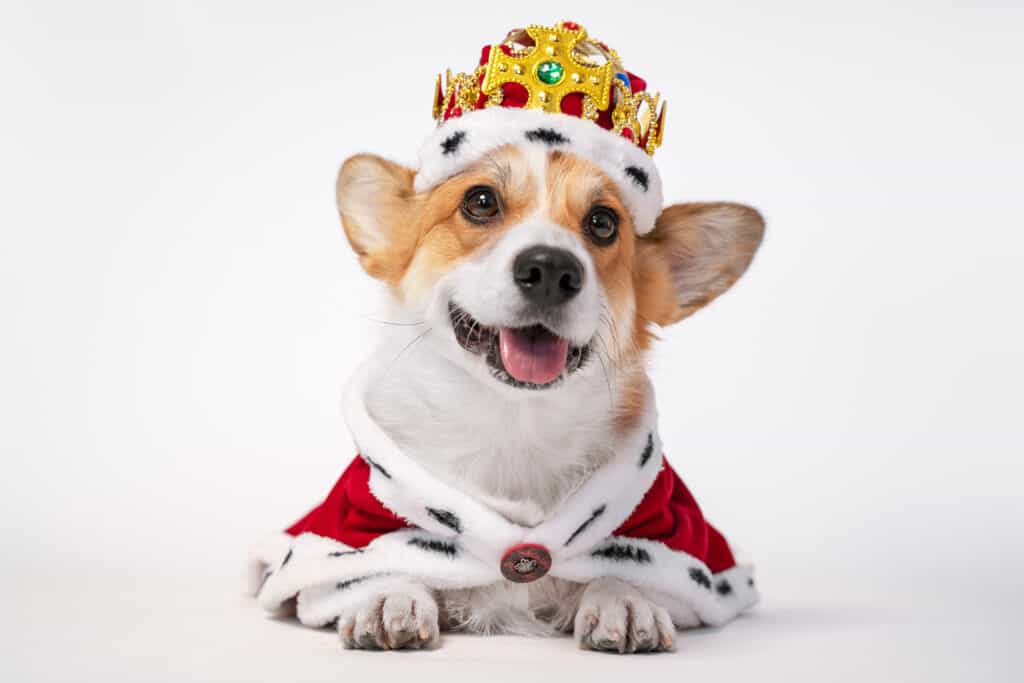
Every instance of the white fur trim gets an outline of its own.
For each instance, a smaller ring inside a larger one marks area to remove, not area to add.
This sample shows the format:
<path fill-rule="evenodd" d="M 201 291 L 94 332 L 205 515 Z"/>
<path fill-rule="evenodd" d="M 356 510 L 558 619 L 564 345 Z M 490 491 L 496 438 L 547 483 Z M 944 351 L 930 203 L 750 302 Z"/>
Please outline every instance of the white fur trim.
<path fill-rule="evenodd" d="M 616 444 L 616 458 L 593 474 L 551 518 L 532 528 L 514 524 L 468 495 L 438 480 L 400 451 L 366 411 L 365 395 L 383 364 L 374 356 L 355 373 L 344 400 L 345 416 L 361 454 L 371 463 L 370 489 L 383 504 L 418 527 L 383 534 L 363 549 L 352 548 L 333 540 L 307 533 L 294 537 L 277 533 L 254 551 L 249 584 L 263 608 L 281 612 L 294 597 L 300 622 L 317 627 L 332 622 L 349 606 L 400 575 L 439 590 L 470 588 L 503 581 L 499 563 L 509 547 L 524 543 L 544 545 L 552 556 L 551 576 L 583 583 L 604 576 L 618 577 L 649 593 L 667 609 L 678 627 L 725 623 L 758 601 L 750 567 L 737 566 L 713 576 L 704 562 L 651 540 L 613 537 L 613 532 L 632 513 L 654 481 L 662 465 L 653 397 L 637 426 Z"/>
<path fill-rule="evenodd" d="M 567 499 L 552 518 L 534 527 L 525 527 L 511 522 L 470 496 L 438 480 L 402 452 L 367 412 L 365 394 L 380 367 L 386 367 L 383 358 L 371 357 L 352 377 L 343 402 L 346 421 L 360 452 L 379 466 L 371 468 L 370 490 L 388 508 L 422 529 L 443 537 L 458 537 L 469 552 L 497 567 L 506 550 L 515 544 L 534 543 L 548 547 L 555 565 L 590 549 L 594 543 L 608 536 L 627 519 L 653 483 L 661 467 L 662 451 L 656 428 L 656 414 L 653 397 L 645 403 L 647 407 L 636 428 L 622 437 L 616 447 L 617 456 L 593 475 Z M 461 520 L 472 520 L 472 532 L 461 534 L 441 523 L 427 512 L 428 508 L 443 509 Z M 599 507 L 604 511 L 569 542 L 570 537 Z M 649 458 L 643 468 L 638 465 L 641 454 L 648 448 L 648 438 L 650 442 Z"/>
<path fill-rule="evenodd" d="M 422 145 L 419 155 L 420 165 L 414 184 L 415 192 L 423 192 L 464 170 L 488 152 L 507 144 L 548 146 L 544 141 L 529 141 L 526 133 L 540 129 L 554 131 L 566 142 L 550 145 L 549 149 L 562 149 L 595 163 L 615 182 L 632 217 L 638 234 L 645 234 L 652 230 L 663 203 L 660 175 L 651 157 L 635 144 L 587 120 L 568 115 L 532 110 L 498 107 L 470 112 L 449 120 L 435 130 Z M 646 185 L 625 170 L 632 167 L 640 170 L 646 179 Z M 463 136 L 456 146 L 443 144 L 461 132 Z"/>

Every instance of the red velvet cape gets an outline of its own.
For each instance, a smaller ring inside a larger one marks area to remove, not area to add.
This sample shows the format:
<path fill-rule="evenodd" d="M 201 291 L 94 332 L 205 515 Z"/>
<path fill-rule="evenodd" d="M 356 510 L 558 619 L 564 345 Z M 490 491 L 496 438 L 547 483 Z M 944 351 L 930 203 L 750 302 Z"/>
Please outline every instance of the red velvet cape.
<path fill-rule="evenodd" d="M 735 566 L 733 554 L 725 539 L 704 517 L 695 499 L 669 464 L 665 460 L 657 478 L 627 520 L 614 532 L 615 536 L 645 539 L 660 542 L 672 550 L 684 552 L 704 562 L 714 574 Z M 351 547 L 362 548 L 381 535 L 410 526 L 406 521 L 389 510 L 374 496 L 369 487 L 370 466 L 360 457 L 356 457 L 349 465 L 324 501 L 285 531 L 293 537 L 306 532 L 333 539 Z"/>

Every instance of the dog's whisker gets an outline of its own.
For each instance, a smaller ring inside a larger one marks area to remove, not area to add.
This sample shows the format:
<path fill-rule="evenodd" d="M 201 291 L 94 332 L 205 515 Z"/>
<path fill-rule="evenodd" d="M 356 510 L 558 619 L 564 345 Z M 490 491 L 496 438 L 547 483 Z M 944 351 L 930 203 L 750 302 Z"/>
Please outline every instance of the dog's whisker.
<path fill-rule="evenodd" d="M 424 338 L 433 328 L 428 328 L 419 334 L 404 346 L 390 363 L 385 373 L 385 374 L 389 374 L 391 371 L 406 352 L 413 346 Z"/>
<path fill-rule="evenodd" d="M 614 397 L 611 380 L 608 373 L 607 368 L 601 353 L 597 353 L 596 355 L 601 366 L 606 382 L 608 393 L 609 408 L 614 410 Z M 604 342 L 599 333 L 596 337 L 601 343 L 603 347 L 605 346 Z"/>
<path fill-rule="evenodd" d="M 615 364 L 621 352 L 621 347 L 615 323 L 610 311 L 606 304 L 602 304 L 603 311 L 600 316 L 605 325 L 612 337 L 613 347 L 616 351 L 613 355 L 608 348 L 607 342 L 605 345 L 609 362 Z"/>
<path fill-rule="evenodd" d="M 427 324 L 427 321 L 415 321 L 411 322 L 393 321 L 368 317 L 364 318 L 373 323 L 396 326 L 406 326 L 413 327 Z"/>

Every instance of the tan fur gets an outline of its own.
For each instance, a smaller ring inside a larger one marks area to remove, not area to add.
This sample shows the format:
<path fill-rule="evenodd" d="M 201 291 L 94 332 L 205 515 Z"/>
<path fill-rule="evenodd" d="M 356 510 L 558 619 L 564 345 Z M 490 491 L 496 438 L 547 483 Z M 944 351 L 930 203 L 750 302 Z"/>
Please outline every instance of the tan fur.
<path fill-rule="evenodd" d="M 417 219 L 422 198 L 415 198 L 412 190 L 414 174 L 412 170 L 373 155 L 364 154 L 349 158 L 340 169 L 337 184 L 337 203 L 346 235 L 361 264 L 368 274 L 393 286 L 397 283 L 414 252 L 417 233 Z"/>
<path fill-rule="evenodd" d="M 470 170 L 451 179 L 428 193 L 417 228 L 419 240 L 414 258 L 399 290 L 403 298 L 417 298 L 427 293 L 442 275 L 497 239 L 504 231 L 518 223 L 534 209 L 537 199 L 538 179 L 534 178 L 522 162 L 522 153 L 514 147 L 508 146 L 494 151 Z M 466 191 L 477 185 L 491 186 L 497 190 L 502 202 L 501 219 L 483 226 L 468 221 L 461 213 L 459 208 Z"/>
<path fill-rule="evenodd" d="M 413 171 L 371 155 L 354 156 L 343 165 L 338 180 L 338 201 L 346 234 L 367 273 L 389 284 L 401 300 L 415 300 L 428 294 L 438 279 L 535 210 L 543 188 L 548 218 L 577 236 L 589 251 L 608 302 L 613 339 L 601 339 L 618 378 L 616 428 L 629 429 L 643 411 L 646 379 L 640 362 L 655 337 L 652 325 L 666 326 L 693 314 L 731 286 L 748 265 L 763 236 L 763 218 L 753 209 L 739 204 L 680 204 L 665 208 L 649 236 L 637 237 L 628 213 L 613 182 L 592 162 L 557 151 L 549 153 L 546 178 L 534 178 L 521 150 L 510 145 L 496 150 L 470 169 L 422 195 L 412 193 Z M 483 227 L 466 220 L 458 209 L 466 191 L 477 184 L 495 187 L 502 201 L 502 218 Z M 619 239 L 609 246 L 597 246 L 585 236 L 582 225 L 587 214 L 597 204 L 613 209 L 621 216 Z M 615 322 L 626 315 L 631 305 L 634 309 L 629 338 L 622 338 Z"/>
<path fill-rule="evenodd" d="M 522 151 L 508 146 L 494 151 L 472 168 L 422 195 L 415 195 L 412 188 L 414 172 L 392 162 L 370 155 L 358 155 L 347 160 L 340 170 L 337 185 L 338 204 L 345 232 L 362 265 L 368 274 L 387 283 L 403 298 L 416 296 L 428 289 L 446 272 L 493 240 L 507 228 L 516 224 L 534 208 L 539 181 L 532 177 L 522 162 Z M 501 220 L 486 226 L 477 225 L 465 219 L 458 210 L 465 192 L 477 185 L 488 185 L 497 189 L 503 201 Z"/>
<path fill-rule="evenodd" d="M 618 400 L 614 423 L 616 432 L 621 434 L 629 431 L 636 427 L 647 405 L 648 395 L 647 388 L 649 383 L 637 353 L 637 362 L 632 363 L 619 372 Z"/>
<path fill-rule="evenodd" d="M 547 174 L 550 215 L 556 222 L 577 235 L 588 248 L 607 297 L 612 322 L 620 320 L 630 304 L 639 300 L 638 281 L 632 276 L 636 269 L 636 238 L 634 226 L 615 185 L 594 163 L 555 151 L 551 156 Z M 634 427 L 645 408 L 647 379 L 640 365 L 641 355 L 648 345 L 649 334 L 647 321 L 637 316 L 629 338 L 623 339 L 614 326 L 611 339 L 605 341 L 618 381 L 615 388 L 617 392 L 615 426 L 617 431 L 624 432 Z M 583 220 L 595 204 L 611 208 L 621 217 L 619 237 L 611 246 L 597 246 L 583 233 Z"/>
<path fill-rule="evenodd" d="M 555 221 L 578 236 L 590 253 L 613 313 L 622 313 L 634 298 L 634 288 L 631 273 L 634 264 L 635 228 L 614 184 L 595 164 L 561 152 L 553 152 L 551 156 L 547 174 L 549 214 Z M 583 222 L 587 214 L 596 204 L 613 209 L 620 217 L 619 237 L 612 245 L 597 246 L 583 234 Z M 627 349 L 617 349 L 623 353 Z"/>
<path fill-rule="evenodd" d="M 642 239 L 634 277 L 642 279 L 637 287 L 644 304 L 638 307 L 638 313 L 651 321 L 663 326 L 678 322 L 708 304 L 729 288 L 746 271 L 763 237 L 765 221 L 757 211 L 747 206 L 731 203 L 691 203 L 674 205 L 665 209 L 659 217 L 654 231 Z"/>

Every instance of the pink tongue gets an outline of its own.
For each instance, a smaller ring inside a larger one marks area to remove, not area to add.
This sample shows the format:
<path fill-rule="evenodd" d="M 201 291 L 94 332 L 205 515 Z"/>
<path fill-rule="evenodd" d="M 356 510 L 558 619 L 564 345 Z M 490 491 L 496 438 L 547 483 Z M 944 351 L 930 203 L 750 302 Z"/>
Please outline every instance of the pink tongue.
<path fill-rule="evenodd" d="M 546 384 L 556 379 L 566 366 L 568 347 L 568 340 L 549 336 L 537 339 L 528 336 L 519 331 L 504 327 L 500 329 L 499 344 L 502 363 L 507 372 L 518 381 L 536 384 Z"/>

